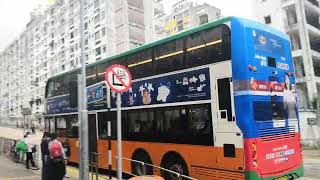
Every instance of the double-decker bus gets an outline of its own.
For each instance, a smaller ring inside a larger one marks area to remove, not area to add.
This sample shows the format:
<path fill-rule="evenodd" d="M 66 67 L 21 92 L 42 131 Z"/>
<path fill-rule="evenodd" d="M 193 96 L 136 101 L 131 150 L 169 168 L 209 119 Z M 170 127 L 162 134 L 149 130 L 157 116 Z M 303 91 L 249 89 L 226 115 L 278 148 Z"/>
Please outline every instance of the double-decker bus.
<path fill-rule="evenodd" d="M 303 176 L 303 167 L 296 96 L 294 71 L 291 54 L 290 42 L 287 36 L 263 24 L 234 17 L 226 17 L 137 48 L 92 64 L 87 65 L 87 87 L 89 118 L 89 152 L 106 153 L 108 148 L 107 137 L 107 121 L 112 123 L 112 153 L 116 156 L 116 96 L 105 84 L 105 71 L 110 65 L 119 64 L 126 66 L 132 74 L 133 82 L 129 91 L 121 94 L 122 114 L 123 157 L 162 167 L 200 180 L 213 179 L 276 179 L 281 180 L 297 178 Z M 60 136 L 68 139 L 71 144 L 71 156 L 68 160 L 75 163 L 79 162 L 77 107 L 71 106 L 75 91 L 74 84 L 81 69 L 75 70 L 49 78 L 46 87 L 46 111 L 45 122 L 47 131 L 56 131 Z M 177 179 L 176 175 L 150 166 L 144 169 L 137 163 L 123 160 L 123 168 L 125 172 L 137 174 L 157 174 L 163 176 L 166 180 Z M 106 168 L 108 160 L 105 156 L 99 158 L 100 168 Z M 113 169 L 116 169 L 116 162 L 113 158 Z"/>

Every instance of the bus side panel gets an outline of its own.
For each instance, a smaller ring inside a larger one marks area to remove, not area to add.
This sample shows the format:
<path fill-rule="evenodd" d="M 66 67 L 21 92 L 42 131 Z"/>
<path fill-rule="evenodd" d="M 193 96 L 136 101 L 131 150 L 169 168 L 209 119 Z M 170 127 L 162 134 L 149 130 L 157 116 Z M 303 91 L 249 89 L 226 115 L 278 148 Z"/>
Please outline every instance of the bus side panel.
<path fill-rule="evenodd" d="M 73 163 L 79 163 L 79 149 L 77 144 L 78 142 L 78 138 L 67 138 L 69 139 L 70 147 L 71 155 L 68 159 L 68 161 L 72 162 Z"/>
<path fill-rule="evenodd" d="M 243 169 L 239 171 L 239 167 L 243 167 L 243 163 L 241 164 L 234 164 L 234 158 L 219 164 L 216 163 L 220 156 L 223 156 L 223 148 L 219 147 L 205 146 L 201 146 L 182 144 L 166 144 L 146 142 L 133 142 L 123 141 L 123 157 L 131 159 L 133 154 L 136 149 L 143 149 L 150 155 L 152 163 L 157 166 L 161 166 L 162 159 L 167 152 L 178 152 L 182 157 L 188 166 L 189 174 L 192 177 L 203 180 L 210 179 L 244 179 Z M 98 153 L 106 154 L 107 150 L 107 140 L 99 140 L 98 147 Z M 131 173 L 131 162 L 124 160 L 123 163 L 123 171 Z M 108 160 L 106 156 L 100 156 L 99 161 L 102 168 L 106 168 Z M 241 158 L 241 162 L 243 162 L 243 149 L 237 148 L 236 151 L 236 157 Z M 117 152 L 116 145 L 116 141 L 112 141 L 112 151 L 114 157 Z M 154 167 L 154 174 L 160 175 L 160 170 Z M 116 169 L 116 161 L 113 157 L 113 169 Z M 239 162 L 238 160 L 235 161 Z"/>

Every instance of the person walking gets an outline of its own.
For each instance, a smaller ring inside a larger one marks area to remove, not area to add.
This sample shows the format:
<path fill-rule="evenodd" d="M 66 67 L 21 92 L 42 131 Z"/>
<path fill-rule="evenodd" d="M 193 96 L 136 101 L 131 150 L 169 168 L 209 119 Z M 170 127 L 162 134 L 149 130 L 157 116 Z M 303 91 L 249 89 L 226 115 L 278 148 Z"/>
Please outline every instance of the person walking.
<path fill-rule="evenodd" d="M 49 148 L 49 154 L 50 156 L 49 165 L 48 167 L 50 180 L 63 180 L 64 177 L 66 173 L 65 171 L 67 160 L 64 150 L 60 141 L 57 140 L 57 135 L 56 133 L 52 133 L 51 136 L 51 141 L 50 141 L 48 146 Z"/>
<path fill-rule="evenodd" d="M 35 132 L 35 127 L 33 123 L 31 126 L 32 133 L 33 135 L 37 132 Z"/>
<path fill-rule="evenodd" d="M 39 168 L 35 166 L 35 163 L 33 159 L 33 152 L 32 150 L 34 145 L 32 145 L 31 141 L 30 132 L 27 132 L 25 137 L 24 140 L 25 143 L 27 147 L 26 158 L 26 168 L 29 169 L 30 169 L 29 165 L 30 161 L 32 165 L 32 170 L 38 170 Z"/>
<path fill-rule="evenodd" d="M 48 147 L 49 143 L 49 134 L 46 132 L 44 132 L 41 142 L 41 143 L 40 147 L 41 145 L 42 162 L 42 180 L 47 180 L 49 179 L 48 176 L 49 175 L 48 170 L 49 151 Z"/>

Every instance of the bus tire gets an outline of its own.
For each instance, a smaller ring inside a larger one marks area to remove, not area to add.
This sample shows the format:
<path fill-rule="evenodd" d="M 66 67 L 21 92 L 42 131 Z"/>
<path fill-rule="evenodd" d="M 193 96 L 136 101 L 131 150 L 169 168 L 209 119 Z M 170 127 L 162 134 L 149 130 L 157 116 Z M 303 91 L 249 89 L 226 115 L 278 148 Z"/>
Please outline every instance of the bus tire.
<path fill-rule="evenodd" d="M 168 154 L 170 155 L 166 155 L 162 163 L 161 167 L 165 167 L 164 168 L 187 176 L 189 175 L 188 168 L 185 161 L 183 159 L 180 155 L 176 154 Z M 186 178 L 179 177 L 175 174 L 162 170 L 161 172 L 162 178 L 163 176 L 165 180 L 182 180 Z"/>
<path fill-rule="evenodd" d="M 144 166 L 140 163 L 132 161 L 131 164 L 132 174 L 140 176 L 145 175 L 153 175 L 153 168 L 152 166 L 144 165 Z M 133 154 L 132 159 L 135 160 L 143 162 L 148 164 L 152 164 L 152 163 L 151 159 L 149 155 L 146 151 L 139 149 L 141 150 L 138 150 Z"/>

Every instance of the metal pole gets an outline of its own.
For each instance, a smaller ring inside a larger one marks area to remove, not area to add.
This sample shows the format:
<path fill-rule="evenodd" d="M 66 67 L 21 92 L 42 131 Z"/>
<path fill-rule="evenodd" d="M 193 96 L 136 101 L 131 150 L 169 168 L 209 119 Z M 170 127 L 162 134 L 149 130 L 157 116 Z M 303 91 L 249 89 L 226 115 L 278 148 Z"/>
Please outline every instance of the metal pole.
<path fill-rule="evenodd" d="M 117 150 L 118 152 L 117 167 L 118 180 L 122 180 L 122 145 L 121 138 L 122 140 L 121 134 L 122 136 L 121 127 L 121 95 L 118 91 L 117 96 L 117 144 L 118 148 Z"/>
<path fill-rule="evenodd" d="M 78 129 L 79 139 L 79 151 L 80 149 L 80 145 L 82 140 L 81 136 L 82 138 L 82 124 L 81 120 L 82 118 L 81 107 L 82 101 L 81 103 L 82 99 L 82 79 L 80 74 L 77 74 L 77 85 L 78 89 L 77 87 L 78 95 L 78 121 L 79 125 Z M 83 154 L 79 153 L 79 177 L 81 177 L 81 175 L 83 167 L 82 155 Z"/>
<path fill-rule="evenodd" d="M 111 143 L 111 138 L 112 140 L 111 133 L 111 120 L 108 120 L 107 123 L 107 128 L 108 132 L 107 130 L 108 142 L 108 168 L 109 180 L 112 180 L 112 158 Z"/>
<path fill-rule="evenodd" d="M 83 166 L 81 170 L 80 168 L 80 180 L 88 180 L 89 178 L 89 165 L 88 134 L 88 119 L 87 102 L 86 81 L 86 70 L 85 55 L 84 51 L 85 51 L 84 47 L 85 45 L 84 40 L 85 36 L 84 31 L 84 0 L 80 0 L 80 37 L 81 41 L 80 45 L 81 53 L 81 64 L 82 84 L 82 91 L 81 112 L 82 116 L 81 123 L 81 131 L 82 129 L 80 140 L 80 151 L 81 157 L 80 161 L 83 161 Z"/>

